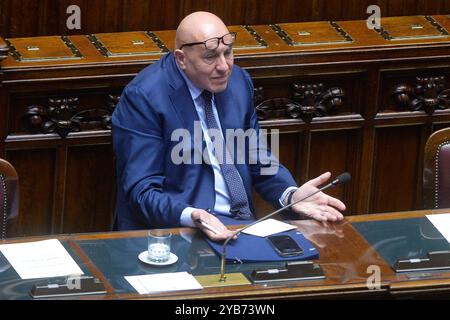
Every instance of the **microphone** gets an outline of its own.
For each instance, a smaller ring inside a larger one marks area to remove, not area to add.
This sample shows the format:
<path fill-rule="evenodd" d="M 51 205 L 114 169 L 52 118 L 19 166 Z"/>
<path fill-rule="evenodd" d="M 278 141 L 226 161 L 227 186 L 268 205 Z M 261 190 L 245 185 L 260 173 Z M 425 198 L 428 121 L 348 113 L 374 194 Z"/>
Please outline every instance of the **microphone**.
<path fill-rule="evenodd" d="M 329 188 L 337 186 L 339 184 L 347 183 L 351 179 L 351 175 L 347 172 L 344 172 L 337 177 L 331 182 L 312 193 L 306 196 L 271 213 L 259 219 L 239 230 L 234 236 L 238 236 L 241 232 L 250 227 L 269 218 L 274 215 L 283 211 L 290 208 L 296 204 L 309 198 L 312 196 Z M 231 236 L 230 238 L 226 239 L 224 243 L 221 258 L 221 273 L 220 277 L 219 282 L 226 282 L 225 269 L 226 251 L 226 247 L 228 243 L 232 238 Z"/>

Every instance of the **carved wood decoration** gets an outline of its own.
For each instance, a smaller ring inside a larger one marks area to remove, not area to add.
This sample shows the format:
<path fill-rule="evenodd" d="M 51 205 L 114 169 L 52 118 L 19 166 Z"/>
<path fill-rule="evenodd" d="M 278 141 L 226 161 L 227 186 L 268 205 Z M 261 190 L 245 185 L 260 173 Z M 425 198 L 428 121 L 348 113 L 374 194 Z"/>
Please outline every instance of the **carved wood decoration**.
<path fill-rule="evenodd" d="M 395 87 L 393 91 L 393 95 L 394 99 L 399 106 L 403 108 L 406 108 L 411 111 L 417 111 L 421 110 L 425 111 L 428 115 L 432 115 L 436 109 L 447 109 L 450 104 L 450 89 L 446 89 L 446 80 L 445 76 L 439 76 L 435 77 L 416 77 L 416 85 L 414 86 L 406 84 L 400 84 Z"/>
<path fill-rule="evenodd" d="M 339 107 L 343 104 L 344 92 L 342 88 L 336 87 L 325 89 L 323 83 L 313 84 L 299 84 L 293 83 L 292 90 L 293 100 L 286 98 L 276 98 L 263 101 L 263 87 L 255 88 L 255 103 L 259 102 L 256 107 L 258 118 L 260 120 L 266 120 L 274 118 L 281 118 L 302 119 L 305 123 L 310 123 L 314 117 L 319 117 L 332 115 L 336 113 Z"/>
<path fill-rule="evenodd" d="M 56 133 L 62 138 L 66 138 L 70 132 L 77 132 L 87 130 L 111 130 L 111 116 L 120 98 L 119 95 L 110 94 L 107 98 L 106 108 L 100 108 L 83 110 L 79 110 L 79 99 L 75 97 L 57 98 L 49 98 L 47 106 L 33 105 L 27 107 L 27 111 L 23 118 L 27 130 L 32 132 L 51 133 Z"/>

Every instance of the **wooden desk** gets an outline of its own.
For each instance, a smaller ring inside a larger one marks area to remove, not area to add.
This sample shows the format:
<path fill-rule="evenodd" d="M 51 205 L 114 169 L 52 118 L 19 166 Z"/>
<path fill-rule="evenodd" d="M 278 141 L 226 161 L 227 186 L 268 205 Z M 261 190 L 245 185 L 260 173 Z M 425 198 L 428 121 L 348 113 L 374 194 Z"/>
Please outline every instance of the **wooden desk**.
<path fill-rule="evenodd" d="M 415 273 L 396 274 L 382 256 L 383 250 L 377 251 L 357 230 L 354 225 L 363 222 L 375 222 L 408 221 L 428 214 L 446 211 L 423 211 L 351 217 L 338 224 L 323 224 L 315 221 L 305 220 L 293 222 L 318 250 L 320 254 L 319 262 L 327 279 L 310 281 L 292 281 L 267 285 L 259 284 L 174 292 L 166 292 L 148 295 L 137 295 L 122 276 L 152 273 L 185 271 L 190 268 L 192 274 L 219 273 L 219 258 L 208 252 L 209 247 L 201 237 L 195 237 L 197 230 L 185 228 L 172 229 L 175 235 L 173 250 L 180 258 L 176 265 L 164 268 L 154 268 L 141 264 L 136 256 L 146 249 L 146 231 L 59 235 L 55 237 L 61 240 L 86 272 L 99 278 L 106 284 L 107 295 L 79 297 L 83 299 L 242 299 L 345 298 L 381 298 L 421 296 L 431 294 L 438 296 L 450 293 L 450 272 L 437 272 L 422 274 L 419 279 Z M 30 281 L 12 279 L 15 272 L 10 268 L 8 277 L 0 272 L 0 297 L 5 298 L 12 298 L 4 295 L 7 287 L 9 293 L 18 293 L 13 298 L 28 299 L 27 291 L 34 282 L 42 282 L 42 279 Z M 381 277 L 378 289 L 368 289 L 367 280 L 371 273 L 367 270 L 371 266 L 378 266 Z M 246 264 L 235 266 L 227 264 L 227 272 L 241 271 L 245 273 L 254 269 L 265 269 L 270 263 L 261 263 L 250 267 Z M 19 238 L 2 241 L 1 244 L 28 241 L 41 240 L 50 237 L 34 237 L 32 238 Z M 195 236 L 191 244 L 179 237 L 180 233 L 185 236 Z"/>

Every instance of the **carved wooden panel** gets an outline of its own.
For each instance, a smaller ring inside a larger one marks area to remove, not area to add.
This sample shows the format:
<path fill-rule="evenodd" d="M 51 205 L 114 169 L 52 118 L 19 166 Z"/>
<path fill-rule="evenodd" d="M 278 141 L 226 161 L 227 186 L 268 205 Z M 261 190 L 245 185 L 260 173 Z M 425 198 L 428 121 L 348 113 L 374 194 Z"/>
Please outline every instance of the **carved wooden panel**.
<path fill-rule="evenodd" d="M 12 96 L 14 108 L 11 113 L 11 122 L 13 125 L 10 131 L 16 133 L 55 133 L 64 138 L 71 132 L 89 131 L 96 130 L 110 130 L 111 126 L 111 115 L 120 98 L 118 93 L 87 93 L 80 94 L 78 91 L 76 95 L 70 93 L 56 96 L 17 95 Z"/>
<path fill-rule="evenodd" d="M 345 94 L 341 87 L 335 87 L 326 89 L 322 83 L 303 84 L 297 83 L 293 83 L 292 88 L 293 101 L 287 98 L 276 98 L 260 101 L 264 95 L 263 91 L 263 87 L 257 87 L 256 92 L 257 98 L 256 103 L 256 110 L 259 120 L 277 119 L 281 118 L 302 119 L 305 123 L 310 123 L 314 117 L 330 116 L 339 113 L 338 109 L 342 106 Z"/>
<path fill-rule="evenodd" d="M 445 76 L 435 76 L 425 77 L 417 76 L 415 85 L 401 84 L 398 85 L 394 88 L 393 97 L 397 105 L 405 108 L 410 111 L 417 111 L 421 110 L 426 112 L 428 115 L 432 115 L 436 109 L 446 109 L 450 107 L 450 89 L 447 85 L 448 82 Z"/>
<path fill-rule="evenodd" d="M 437 110 L 448 109 L 450 105 L 450 68 L 445 67 L 437 69 L 432 68 L 415 70 L 414 71 L 404 70 L 391 71 L 383 73 L 381 83 L 382 103 L 378 112 L 403 112 L 422 111 L 431 116 Z"/>
<path fill-rule="evenodd" d="M 332 116 L 350 114 L 363 114 L 362 104 L 364 97 L 362 89 L 366 81 L 367 75 L 363 72 L 349 73 L 342 74 L 336 73 L 329 77 L 321 75 L 311 75 L 295 77 L 289 76 L 273 79 L 254 79 L 255 91 L 254 99 L 258 117 L 260 121 L 274 119 L 300 119 L 305 122 L 310 123 L 314 117 Z M 292 70 L 286 69 L 285 72 L 290 74 Z"/>

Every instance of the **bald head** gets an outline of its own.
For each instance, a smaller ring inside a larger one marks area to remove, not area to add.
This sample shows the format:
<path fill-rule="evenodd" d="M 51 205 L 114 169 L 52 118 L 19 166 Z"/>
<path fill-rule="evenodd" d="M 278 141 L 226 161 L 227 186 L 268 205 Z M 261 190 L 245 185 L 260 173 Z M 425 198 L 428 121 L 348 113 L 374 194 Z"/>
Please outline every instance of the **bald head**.
<path fill-rule="evenodd" d="M 181 22 L 177 29 L 175 43 L 174 57 L 179 68 L 184 72 L 185 76 L 193 82 L 196 87 L 215 93 L 225 91 L 233 66 L 233 56 L 232 43 L 234 39 L 221 19 L 212 13 L 200 11 L 186 16 Z M 207 46 L 202 44 L 205 40 L 217 38 L 216 46 Z"/>
<path fill-rule="evenodd" d="M 175 45 L 175 49 L 179 49 L 183 43 L 200 42 L 215 37 L 219 37 L 229 32 L 226 26 L 220 18 L 210 12 L 199 11 L 188 15 L 180 23 L 176 32 Z"/>

